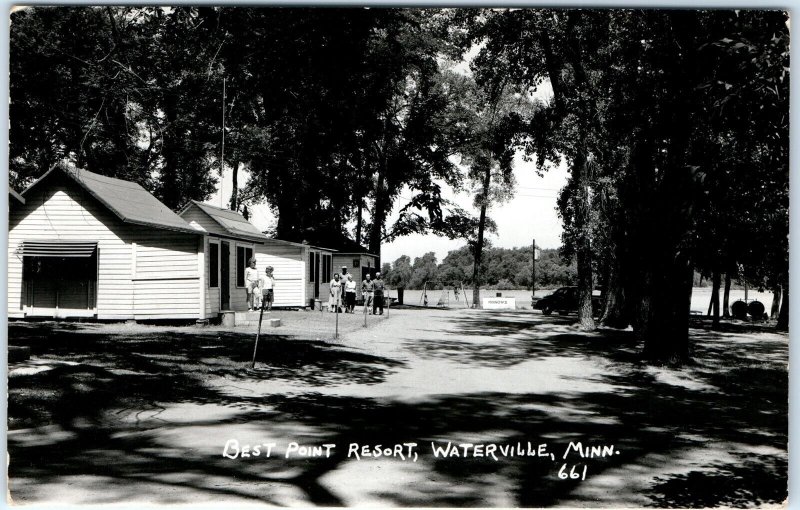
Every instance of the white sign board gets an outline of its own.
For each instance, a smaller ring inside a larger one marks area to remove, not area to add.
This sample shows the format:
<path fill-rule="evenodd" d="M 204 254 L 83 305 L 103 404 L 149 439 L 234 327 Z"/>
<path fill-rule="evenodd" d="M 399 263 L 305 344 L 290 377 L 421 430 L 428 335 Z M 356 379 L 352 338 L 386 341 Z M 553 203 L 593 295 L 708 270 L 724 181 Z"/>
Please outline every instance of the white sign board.
<path fill-rule="evenodd" d="M 482 298 L 482 309 L 509 309 L 513 310 L 516 309 L 516 298 L 496 297 L 491 298 Z"/>

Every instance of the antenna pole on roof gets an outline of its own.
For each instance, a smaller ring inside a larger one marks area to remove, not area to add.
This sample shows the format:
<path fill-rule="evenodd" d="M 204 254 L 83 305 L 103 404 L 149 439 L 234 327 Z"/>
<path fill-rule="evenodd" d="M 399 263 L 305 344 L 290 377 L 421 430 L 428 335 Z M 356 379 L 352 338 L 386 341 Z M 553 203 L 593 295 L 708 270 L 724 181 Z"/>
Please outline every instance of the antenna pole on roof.
<path fill-rule="evenodd" d="M 221 209 L 223 206 L 223 202 L 222 191 L 223 181 L 224 159 L 225 128 L 225 111 L 226 89 L 226 80 L 227 79 L 223 78 L 222 106 L 222 130 L 221 147 L 220 170 L 220 183 L 219 187 L 220 205 Z"/>

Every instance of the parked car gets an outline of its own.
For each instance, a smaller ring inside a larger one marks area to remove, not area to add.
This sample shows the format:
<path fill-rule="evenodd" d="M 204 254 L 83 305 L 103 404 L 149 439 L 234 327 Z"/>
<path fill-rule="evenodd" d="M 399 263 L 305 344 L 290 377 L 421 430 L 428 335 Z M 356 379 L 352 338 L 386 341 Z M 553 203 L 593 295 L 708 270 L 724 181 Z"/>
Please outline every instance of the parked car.
<path fill-rule="evenodd" d="M 578 306 L 578 290 L 576 286 L 560 287 L 552 293 L 539 299 L 534 305 L 534 309 L 541 310 L 544 315 L 550 315 L 554 310 L 561 314 L 565 314 L 571 312 L 577 312 Z M 603 298 L 597 290 L 592 296 L 592 306 L 594 315 L 598 315 L 602 312 L 603 304 Z"/>

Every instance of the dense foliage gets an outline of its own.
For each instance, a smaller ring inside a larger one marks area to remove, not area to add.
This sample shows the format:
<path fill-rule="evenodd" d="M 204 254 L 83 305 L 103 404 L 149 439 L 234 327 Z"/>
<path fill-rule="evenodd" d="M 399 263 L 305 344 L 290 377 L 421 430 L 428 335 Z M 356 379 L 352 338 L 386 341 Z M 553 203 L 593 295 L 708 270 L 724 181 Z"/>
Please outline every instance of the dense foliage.
<path fill-rule="evenodd" d="M 391 266 L 391 278 L 415 288 L 427 280 L 463 281 L 481 286 L 528 286 L 531 277 L 525 250 L 496 250 L 486 246 L 485 232 L 492 230 L 491 206 L 514 194 L 512 159 L 519 150 L 536 163 L 538 173 L 564 160 L 571 174 L 557 201 L 564 228 L 562 255 L 576 265 L 545 264 L 554 254 L 544 252 L 537 285 L 577 283 L 580 327 L 593 329 L 591 290 L 598 283 L 608 290 L 602 323 L 616 328 L 631 325 L 643 341 L 645 357 L 654 362 L 679 362 L 689 358 L 689 299 L 695 271 L 712 280 L 714 296 L 738 278 L 781 297 L 779 328 L 788 328 L 789 36 L 787 12 L 766 10 L 352 9 L 106 6 L 102 7 L 35 7 L 11 15 L 9 181 L 19 188 L 64 158 L 88 170 L 139 182 L 171 207 L 210 196 L 224 167 L 232 170 L 234 185 L 242 168 L 251 175 L 241 194 L 233 193 L 231 209 L 266 200 L 278 217 L 276 236 L 299 242 L 321 232 L 347 234 L 379 255 L 381 243 L 412 233 L 436 233 L 466 242 L 439 264 L 431 253 L 412 261 L 403 257 Z M 445 188 L 472 192 L 480 216 L 474 217 L 442 197 Z M 470 73 L 455 70 L 468 54 Z M 400 218 L 387 222 L 396 209 Z"/>

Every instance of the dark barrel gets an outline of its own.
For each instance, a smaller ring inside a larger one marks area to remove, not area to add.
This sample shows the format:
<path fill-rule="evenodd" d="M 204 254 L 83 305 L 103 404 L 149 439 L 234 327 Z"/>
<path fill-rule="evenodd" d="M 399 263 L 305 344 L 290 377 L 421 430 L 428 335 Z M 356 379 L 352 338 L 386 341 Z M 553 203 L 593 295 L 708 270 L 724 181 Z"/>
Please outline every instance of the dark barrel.
<path fill-rule="evenodd" d="M 764 317 L 765 307 L 761 302 L 755 300 L 748 303 L 748 312 L 752 318 L 760 320 Z"/>
<path fill-rule="evenodd" d="M 742 320 L 746 319 L 747 315 L 747 308 L 748 310 L 747 304 L 743 301 L 739 300 L 730 305 L 731 314 L 734 318 Z"/>

